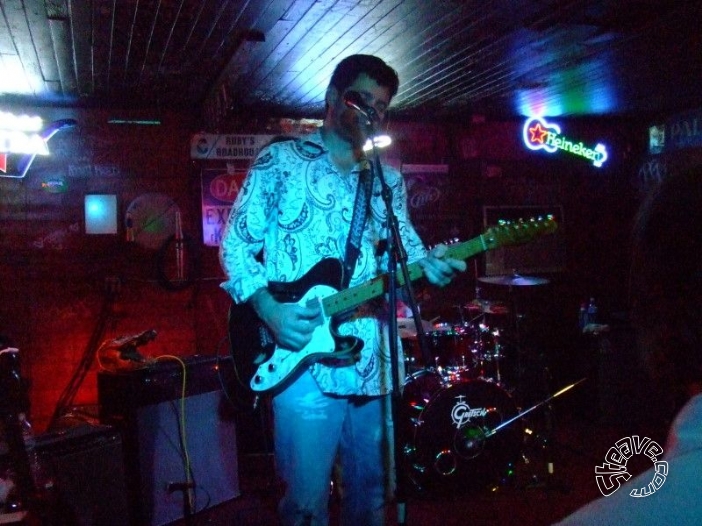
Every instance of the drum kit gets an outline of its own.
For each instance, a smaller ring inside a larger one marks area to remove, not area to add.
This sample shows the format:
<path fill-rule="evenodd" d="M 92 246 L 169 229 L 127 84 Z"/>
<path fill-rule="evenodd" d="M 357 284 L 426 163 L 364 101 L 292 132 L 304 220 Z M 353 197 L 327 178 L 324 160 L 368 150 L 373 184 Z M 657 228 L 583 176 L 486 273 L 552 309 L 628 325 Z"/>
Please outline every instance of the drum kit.
<path fill-rule="evenodd" d="M 503 329 L 501 325 L 494 325 L 488 322 L 488 314 L 501 318 L 509 315 L 509 308 L 502 303 L 483 300 L 475 300 L 467 304 L 458 306 L 461 319 L 458 323 L 430 323 L 423 320 L 424 338 L 431 352 L 432 362 L 428 365 L 441 374 L 449 376 L 458 376 L 464 378 L 494 374 L 497 382 L 501 381 L 499 363 L 502 357 L 501 333 Z M 398 322 L 398 329 L 403 342 L 403 347 L 407 369 L 412 372 L 422 368 L 423 360 L 420 342 L 411 318 L 408 323 L 404 320 Z M 470 313 L 469 320 L 465 320 L 464 312 Z M 495 366 L 494 370 L 487 372 L 489 366 Z"/>
<path fill-rule="evenodd" d="M 477 298 L 459 307 L 460 321 L 451 324 L 422 321 L 424 342 L 431 354 L 431 363 L 426 364 L 413 319 L 398 319 L 398 331 L 402 340 L 407 373 L 403 388 L 403 457 L 406 461 L 405 472 L 415 488 L 421 492 L 449 492 L 476 489 L 498 483 L 510 472 L 522 452 L 525 432 L 522 416 L 536 407 L 520 412 L 513 396 L 515 389 L 504 369 L 510 357 L 503 335 L 518 323 L 519 313 L 515 312 L 516 302 L 508 303 Z M 493 276 L 478 278 L 483 283 L 511 287 L 526 287 L 547 284 L 547 279 L 514 274 L 507 276 Z"/>

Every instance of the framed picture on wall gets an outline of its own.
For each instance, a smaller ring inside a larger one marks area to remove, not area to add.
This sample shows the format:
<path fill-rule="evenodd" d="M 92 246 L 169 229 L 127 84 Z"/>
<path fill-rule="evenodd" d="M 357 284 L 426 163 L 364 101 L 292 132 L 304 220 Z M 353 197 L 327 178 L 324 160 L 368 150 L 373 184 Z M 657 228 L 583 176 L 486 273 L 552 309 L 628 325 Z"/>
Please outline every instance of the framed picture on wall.
<path fill-rule="evenodd" d="M 565 270 L 566 261 L 564 229 L 565 225 L 563 209 L 562 205 L 550 206 L 483 206 L 483 221 L 485 228 L 498 224 L 499 220 L 512 221 L 525 220 L 552 215 L 559 226 L 554 233 L 538 237 L 528 243 L 503 247 L 486 252 L 485 257 L 485 275 L 490 276 L 516 273 L 521 274 L 535 274 L 559 272 Z"/>

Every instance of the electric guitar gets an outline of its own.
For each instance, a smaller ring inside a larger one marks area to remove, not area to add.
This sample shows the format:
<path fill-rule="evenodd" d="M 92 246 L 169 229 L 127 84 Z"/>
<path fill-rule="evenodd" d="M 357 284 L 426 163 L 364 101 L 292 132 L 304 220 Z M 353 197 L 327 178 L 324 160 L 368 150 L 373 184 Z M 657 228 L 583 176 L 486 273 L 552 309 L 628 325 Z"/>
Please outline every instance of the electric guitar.
<path fill-rule="evenodd" d="M 315 328 L 311 341 L 300 351 L 289 350 L 277 345 L 270 331 L 247 303 L 231 305 L 229 313 L 229 328 L 230 348 L 237 376 L 242 385 L 248 383 L 252 391 L 259 393 L 270 391 L 285 385 L 302 367 L 321 360 L 350 360 L 363 348 L 363 342 L 356 337 L 339 335 L 336 330 L 339 322 L 334 318 L 388 292 L 388 274 L 382 274 L 364 283 L 339 291 L 342 280 L 342 264 L 339 260 L 328 258 L 319 262 L 301 278 L 293 282 L 271 284 L 268 289 L 277 301 L 305 305 L 315 302 L 320 303 L 324 322 Z M 448 246 L 446 256 L 463 260 L 483 252 L 505 246 L 527 242 L 539 236 L 555 231 L 558 225 L 552 216 L 525 221 L 503 222 L 489 228 L 481 235 L 468 241 Z M 409 277 L 412 282 L 424 274 L 418 262 L 408 265 Z M 398 284 L 403 285 L 405 280 L 401 274 L 397 274 Z"/>

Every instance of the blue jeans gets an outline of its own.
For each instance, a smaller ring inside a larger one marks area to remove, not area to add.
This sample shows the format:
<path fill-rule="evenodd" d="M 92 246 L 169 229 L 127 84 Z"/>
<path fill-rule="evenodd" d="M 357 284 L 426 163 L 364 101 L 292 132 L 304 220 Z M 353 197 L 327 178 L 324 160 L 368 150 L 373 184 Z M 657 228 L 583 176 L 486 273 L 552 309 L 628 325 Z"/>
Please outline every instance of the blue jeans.
<path fill-rule="evenodd" d="M 390 448 L 390 396 L 368 397 L 339 397 L 322 394 L 309 371 L 273 398 L 276 469 L 286 485 L 285 493 L 279 505 L 279 515 L 284 526 L 327 526 L 329 518 L 330 483 L 335 462 L 338 458 L 341 480 L 341 524 L 351 526 L 383 526 L 385 516 L 385 498 L 388 492 L 388 472 Z"/>

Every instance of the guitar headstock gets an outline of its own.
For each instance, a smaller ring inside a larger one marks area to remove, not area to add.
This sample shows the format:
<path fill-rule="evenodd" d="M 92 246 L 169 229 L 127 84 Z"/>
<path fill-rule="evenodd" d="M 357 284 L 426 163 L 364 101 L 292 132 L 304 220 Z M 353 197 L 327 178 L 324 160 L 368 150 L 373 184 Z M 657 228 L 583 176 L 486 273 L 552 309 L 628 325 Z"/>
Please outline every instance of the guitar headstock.
<path fill-rule="evenodd" d="M 489 244 L 494 246 L 513 245 L 528 242 L 542 235 L 553 233 L 558 227 L 557 223 L 552 215 L 548 215 L 544 217 L 531 218 L 527 220 L 521 219 L 514 221 L 508 221 L 500 220 L 496 226 L 489 227 L 483 235 Z"/>

